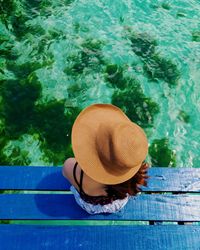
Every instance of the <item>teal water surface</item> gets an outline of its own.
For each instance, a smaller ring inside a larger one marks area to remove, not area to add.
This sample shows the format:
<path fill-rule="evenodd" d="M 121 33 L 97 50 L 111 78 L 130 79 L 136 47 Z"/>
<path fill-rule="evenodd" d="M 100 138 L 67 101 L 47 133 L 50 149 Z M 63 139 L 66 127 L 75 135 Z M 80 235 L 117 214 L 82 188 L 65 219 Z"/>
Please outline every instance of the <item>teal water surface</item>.
<path fill-rule="evenodd" d="M 25 0 L 0 0 L 0 7 L 0 108 L 0 165 L 62 165 L 64 160 L 72 154 L 70 135 L 73 121 L 81 110 L 92 103 L 112 103 L 123 109 L 130 119 L 144 128 L 148 136 L 150 146 L 148 160 L 153 166 L 176 167 L 200 167 L 200 157 L 199 153 L 200 141 L 199 131 L 200 91 L 200 4 L 198 0 L 179 1 L 99 0 L 95 1 L 87 0 L 74 1 L 70 0 L 39 0 L 35 1 Z"/>

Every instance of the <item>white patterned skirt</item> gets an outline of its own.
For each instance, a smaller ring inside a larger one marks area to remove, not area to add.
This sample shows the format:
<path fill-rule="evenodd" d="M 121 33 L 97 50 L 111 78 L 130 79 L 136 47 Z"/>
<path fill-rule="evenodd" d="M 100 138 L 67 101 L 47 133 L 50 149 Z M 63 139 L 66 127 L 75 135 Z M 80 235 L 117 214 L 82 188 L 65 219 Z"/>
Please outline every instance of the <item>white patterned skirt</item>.
<path fill-rule="evenodd" d="M 123 199 L 119 199 L 115 200 L 111 203 L 104 205 L 99 205 L 101 204 L 95 205 L 91 204 L 87 202 L 86 202 L 81 198 L 79 193 L 74 186 L 71 186 L 70 189 L 73 194 L 78 205 L 83 209 L 90 214 L 110 213 L 115 213 L 121 210 L 127 203 L 130 197 L 127 193 L 127 195 L 128 196 Z"/>

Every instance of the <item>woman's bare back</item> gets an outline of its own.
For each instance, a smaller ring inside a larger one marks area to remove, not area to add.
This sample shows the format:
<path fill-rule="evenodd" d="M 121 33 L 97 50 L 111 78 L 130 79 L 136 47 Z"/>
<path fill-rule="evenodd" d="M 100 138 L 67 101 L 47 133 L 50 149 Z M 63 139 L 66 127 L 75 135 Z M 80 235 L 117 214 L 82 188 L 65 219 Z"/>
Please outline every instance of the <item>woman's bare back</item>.
<path fill-rule="evenodd" d="M 106 191 L 105 190 L 105 185 L 97 182 L 84 173 L 83 177 L 83 181 L 82 186 L 83 190 L 87 195 L 92 196 L 107 195 Z M 64 162 L 64 166 L 62 172 L 64 177 L 67 178 L 70 183 L 79 191 L 80 191 L 78 186 L 74 179 L 73 172 L 74 166 L 76 162 L 76 159 L 74 158 L 69 158 Z M 76 177 L 79 183 L 80 183 L 80 179 L 81 169 L 78 163 L 76 170 Z"/>

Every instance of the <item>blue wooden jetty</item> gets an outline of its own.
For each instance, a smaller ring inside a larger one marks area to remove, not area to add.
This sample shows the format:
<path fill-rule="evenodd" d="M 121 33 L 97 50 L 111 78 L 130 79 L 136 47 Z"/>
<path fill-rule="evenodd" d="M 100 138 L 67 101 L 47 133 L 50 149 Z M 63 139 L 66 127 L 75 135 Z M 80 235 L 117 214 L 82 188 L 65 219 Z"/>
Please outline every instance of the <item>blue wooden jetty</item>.
<path fill-rule="evenodd" d="M 62 249 L 73 250 L 77 249 L 90 250 L 119 250 L 123 249 L 128 250 L 150 250 L 152 249 L 157 250 L 161 249 L 180 250 L 185 249 L 200 250 L 200 169 L 196 168 L 152 168 L 148 170 L 151 177 L 148 182 L 148 187 L 144 187 L 142 191 L 138 196 L 131 198 L 127 206 L 121 211 L 115 214 L 89 215 L 78 206 L 69 190 L 70 185 L 66 181 L 62 175 L 60 167 L 44 167 L 0 166 L 0 190 L 11 190 L 16 192 L 6 192 L 0 194 L 0 220 L 10 220 L 16 224 L 0 224 L 0 250 L 40 250 L 47 249 L 58 250 Z M 45 225 L 41 223 L 46 220 L 51 221 L 56 221 L 56 225 Z M 77 221 L 86 221 L 89 225 L 77 225 Z M 63 225 L 63 222 L 73 221 L 72 225 Z M 26 225 L 20 224 L 21 220 L 28 220 Z M 34 221 L 42 222 L 35 225 Z M 133 225 L 132 221 L 137 222 L 137 225 Z M 141 225 L 141 220 L 146 225 Z"/>

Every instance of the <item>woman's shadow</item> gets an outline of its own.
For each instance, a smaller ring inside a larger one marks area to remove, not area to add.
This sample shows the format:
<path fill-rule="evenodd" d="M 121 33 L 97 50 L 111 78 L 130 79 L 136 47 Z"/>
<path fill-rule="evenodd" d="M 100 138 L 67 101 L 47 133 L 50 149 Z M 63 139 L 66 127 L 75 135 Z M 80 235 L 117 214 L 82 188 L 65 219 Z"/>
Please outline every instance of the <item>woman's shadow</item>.
<path fill-rule="evenodd" d="M 34 194 L 35 207 L 36 211 L 35 216 L 38 217 L 37 219 L 75 219 L 80 219 L 87 218 L 91 216 L 78 206 L 72 194 L 68 192 L 70 187 L 70 184 L 62 175 L 61 167 L 58 167 L 57 170 L 51 172 L 44 175 L 44 176 L 38 184 L 36 190 L 44 191 L 49 191 L 52 193 L 44 194 L 45 193 L 39 194 Z M 66 191 L 66 193 L 56 194 L 55 191 Z"/>

